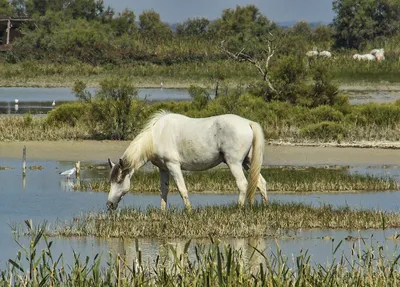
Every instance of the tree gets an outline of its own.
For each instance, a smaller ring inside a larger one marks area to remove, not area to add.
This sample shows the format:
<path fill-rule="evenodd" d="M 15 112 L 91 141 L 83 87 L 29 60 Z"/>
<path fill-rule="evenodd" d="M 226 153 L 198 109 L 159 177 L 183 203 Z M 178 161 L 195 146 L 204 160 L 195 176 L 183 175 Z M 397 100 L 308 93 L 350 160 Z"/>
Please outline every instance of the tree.
<path fill-rule="evenodd" d="M 12 13 L 12 8 L 9 1 L 7 0 L 0 0 L 0 16 L 12 16 L 13 12 Z"/>
<path fill-rule="evenodd" d="M 290 33 L 297 35 L 300 35 L 309 41 L 311 39 L 312 31 L 310 26 L 308 22 L 304 21 L 298 21 L 297 23 L 290 28 L 289 29 Z"/>
<path fill-rule="evenodd" d="M 277 26 L 271 22 L 263 15 L 261 13 L 257 7 L 253 5 L 248 5 L 243 7 L 237 5 L 236 9 L 225 9 L 222 14 L 221 18 L 217 19 L 209 28 L 211 34 L 213 38 L 220 38 L 221 40 L 225 40 L 225 46 L 231 50 L 239 50 L 244 48 L 251 57 L 257 55 L 260 50 L 264 49 L 265 39 L 270 36 L 271 32 L 276 30 Z"/>
<path fill-rule="evenodd" d="M 161 39 L 165 39 L 171 36 L 172 32 L 168 25 L 162 22 L 159 14 L 152 9 L 151 10 L 147 10 L 143 12 L 143 13 L 139 15 L 139 26 L 140 32 L 144 38 L 151 39 L 159 40 Z"/>
<path fill-rule="evenodd" d="M 368 42 L 373 40 L 377 37 L 385 37 L 394 35 L 400 31 L 400 21 L 399 17 L 400 13 L 400 5 L 399 1 L 389 0 L 333 0 L 333 9 L 336 14 L 333 23 L 335 30 L 335 35 L 336 45 L 339 47 L 362 49 Z"/>
<path fill-rule="evenodd" d="M 181 36 L 205 36 L 207 33 L 210 22 L 207 18 L 203 17 L 201 18 L 194 18 L 186 20 L 183 24 L 178 24 L 176 29 L 176 33 Z"/>
<path fill-rule="evenodd" d="M 116 36 L 120 36 L 124 34 L 132 35 L 136 33 L 138 29 L 135 22 L 136 17 L 133 11 L 128 9 L 126 9 L 121 13 L 116 18 L 112 19 L 111 24 L 115 32 Z"/>

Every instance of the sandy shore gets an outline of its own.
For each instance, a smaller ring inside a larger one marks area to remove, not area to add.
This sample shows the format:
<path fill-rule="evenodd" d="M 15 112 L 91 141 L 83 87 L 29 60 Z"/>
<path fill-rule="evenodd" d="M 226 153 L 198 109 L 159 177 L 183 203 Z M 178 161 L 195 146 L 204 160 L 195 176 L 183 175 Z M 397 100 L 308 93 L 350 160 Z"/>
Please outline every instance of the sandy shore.
<path fill-rule="evenodd" d="M 282 145 L 267 145 L 265 151 L 264 164 L 271 165 L 378 165 L 393 165 L 400 164 L 400 150 L 396 149 L 380 148 L 365 148 L 345 147 L 323 146 L 304 146 Z M 27 142 L 0 142 L 0 158 L 21 158 L 24 144 L 27 148 L 27 159 L 33 159 L 53 160 L 68 161 L 102 161 L 106 162 L 107 158 L 117 160 L 129 145 L 129 141 L 31 141 Z"/>

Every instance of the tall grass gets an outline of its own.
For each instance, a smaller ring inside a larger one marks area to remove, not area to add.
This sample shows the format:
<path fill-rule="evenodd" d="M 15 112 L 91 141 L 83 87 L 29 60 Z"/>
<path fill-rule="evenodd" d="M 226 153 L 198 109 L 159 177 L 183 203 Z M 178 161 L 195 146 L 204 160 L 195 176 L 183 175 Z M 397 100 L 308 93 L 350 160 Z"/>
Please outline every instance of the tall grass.
<path fill-rule="evenodd" d="M 268 191 L 277 192 L 335 192 L 358 191 L 377 191 L 394 190 L 398 189 L 397 183 L 393 180 L 388 178 L 381 178 L 368 175 L 351 174 L 344 168 L 318 168 L 312 167 L 296 168 L 292 167 L 286 168 L 271 167 L 262 169 L 261 173 L 267 182 Z M 185 182 L 188 189 L 192 192 L 207 193 L 237 193 L 238 191 L 234 178 L 229 170 L 225 168 L 220 168 L 212 171 L 200 172 L 191 172 L 185 173 Z M 159 174 L 157 171 L 147 172 L 140 171 L 134 174 L 130 192 L 159 192 Z M 75 190 L 85 190 L 107 192 L 110 190 L 110 185 L 107 179 L 92 180 L 82 181 L 74 186 Z M 175 184 L 171 179 L 170 192 L 178 192 Z"/>
<path fill-rule="evenodd" d="M 253 208 L 240 208 L 236 205 L 197 207 L 190 213 L 178 208 L 172 208 L 165 213 L 158 208 L 149 208 L 143 211 L 132 208 L 122 208 L 114 213 L 102 212 L 90 212 L 74 219 L 73 222 L 59 225 L 54 231 L 54 235 L 71 236 L 82 236 L 146 238 L 205 238 L 209 236 L 224 237 L 254 237 L 277 236 L 283 230 L 311 229 L 315 228 L 326 229 L 347 229 L 396 228 L 400 227 L 400 215 L 396 213 L 384 212 L 377 210 L 353 210 L 348 207 L 334 207 L 330 205 L 323 205 L 316 207 L 307 204 L 270 202 L 267 206 L 257 205 Z"/>
<path fill-rule="evenodd" d="M 195 255 L 193 259 L 188 256 L 190 241 L 186 243 L 182 253 L 170 246 L 173 260 L 158 255 L 155 262 L 145 264 L 142 260 L 140 248 L 136 247 L 137 254 L 135 262 L 128 262 L 126 256 L 119 254 L 109 255 L 105 261 L 98 254 L 93 258 L 82 258 L 75 251 L 72 265 L 64 262 L 62 253 L 58 258 L 52 254 L 52 242 L 45 236 L 44 227 L 40 227 L 36 232 L 30 232 L 30 245 L 28 249 L 21 245 L 22 252 L 18 252 L 17 259 L 9 259 L 7 267 L 0 272 L 0 284 L 4 286 L 159 286 L 397 286 L 400 279 L 398 260 L 400 256 L 385 253 L 383 246 L 362 248 L 361 242 L 356 242 L 353 246 L 351 255 L 336 254 L 342 242 L 338 243 L 333 251 L 333 260 L 324 264 L 312 264 L 312 250 L 301 251 L 290 259 L 284 255 L 278 244 L 274 253 L 267 255 L 255 246 L 253 254 L 261 255 L 262 261 L 258 266 L 254 267 L 247 264 L 242 252 L 229 245 L 222 246 L 217 240 L 207 247 L 202 245 L 194 245 Z M 45 247 L 41 252 L 38 248 L 38 242 L 45 240 Z"/>

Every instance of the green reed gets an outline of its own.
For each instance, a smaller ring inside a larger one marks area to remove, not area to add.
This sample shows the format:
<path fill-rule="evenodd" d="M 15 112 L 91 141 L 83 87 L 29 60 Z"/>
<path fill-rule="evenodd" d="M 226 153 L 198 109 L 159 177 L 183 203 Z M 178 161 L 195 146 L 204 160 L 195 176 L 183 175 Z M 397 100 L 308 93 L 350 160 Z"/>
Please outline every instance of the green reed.
<path fill-rule="evenodd" d="M 350 174 L 346 168 L 288 167 L 271 167 L 262 169 L 261 173 L 266 180 L 268 191 L 275 192 L 338 192 L 361 191 L 375 191 L 398 190 L 397 184 L 394 179 L 357 174 Z M 188 172 L 184 174 L 185 180 L 187 187 L 190 192 L 206 193 L 239 193 L 233 176 L 227 167 L 204 172 Z M 146 172 L 139 172 L 134 174 L 131 187 L 131 192 L 144 192 L 160 192 L 159 177 L 158 171 Z M 94 180 L 82 181 L 74 187 L 77 190 L 85 190 L 107 192 L 111 189 L 108 179 L 96 179 Z M 178 192 L 175 183 L 171 179 L 170 192 Z"/>
<path fill-rule="evenodd" d="M 127 254 L 110 254 L 106 256 L 97 255 L 92 258 L 83 258 L 73 251 L 73 263 L 69 264 L 64 261 L 64 254 L 55 257 L 52 251 L 52 243 L 46 235 L 44 224 L 35 229 L 28 221 L 30 244 L 28 249 L 16 241 L 22 251 L 18 251 L 16 259 L 10 259 L 6 267 L 0 270 L 0 285 L 5 286 L 165 286 L 397 286 L 400 280 L 399 263 L 400 256 L 386 252 L 384 246 L 369 246 L 360 239 L 354 242 L 349 255 L 340 255 L 338 251 L 343 241 L 332 243 L 332 261 L 325 264 L 313 264 L 312 252 L 308 250 L 301 250 L 290 258 L 285 255 L 277 242 L 275 250 L 271 254 L 253 245 L 253 251 L 249 258 L 244 257 L 243 249 L 238 249 L 211 238 L 210 245 L 192 244 L 189 239 L 181 251 L 171 246 L 168 249 L 173 256 L 158 254 L 154 262 L 143 262 L 140 247 L 136 241 L 136 251 L 133 262 L 128 260 Z M 259 264 L 249 264 L 256 255 Z M 40 251 L 38 243 L 44 241 L 44 248 Z"/>

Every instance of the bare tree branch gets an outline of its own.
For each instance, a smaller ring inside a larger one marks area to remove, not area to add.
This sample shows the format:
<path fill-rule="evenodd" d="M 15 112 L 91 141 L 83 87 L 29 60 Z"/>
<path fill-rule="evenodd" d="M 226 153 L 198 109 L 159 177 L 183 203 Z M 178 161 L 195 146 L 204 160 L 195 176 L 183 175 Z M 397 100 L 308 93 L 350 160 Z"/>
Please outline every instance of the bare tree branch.
<path fill-rule="evenodd" d="M 269 40 L 268 43 L 268 50 L 264 49 L 263 50 L 267 55 L 265 62 L 264 69 L 262 63 L 262 62 L 256 59 L 245 53 L 245 49 L 243 47 L 240 52 L 234 53 L 233 53 L 226 49 L 224 44 L 225 40 L 224 39 L 221 43 L 221 49 L 222 51 L 233 59 L 239 61 L 243 62 L 244 61 L 251 63 L 257 68 L 259 72 L 262 75 L 264 82 L 265 80 L 268 86 L 273 92 L 277 92 L 270 81 L 268 76 L 269 70 L 269 64 L 270 60 L 273 56 L 275 51 L 274 50 L 271 46 L 271 42 Z"/>

